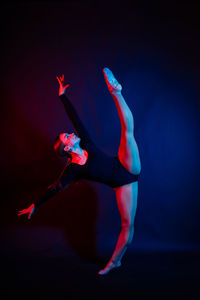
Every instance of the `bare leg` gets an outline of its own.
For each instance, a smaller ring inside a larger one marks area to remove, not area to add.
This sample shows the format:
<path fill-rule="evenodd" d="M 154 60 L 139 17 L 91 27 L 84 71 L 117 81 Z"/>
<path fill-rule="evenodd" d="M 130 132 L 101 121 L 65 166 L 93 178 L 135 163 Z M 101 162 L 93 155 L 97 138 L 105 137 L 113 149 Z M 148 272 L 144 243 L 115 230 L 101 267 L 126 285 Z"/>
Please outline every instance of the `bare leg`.
<path fill-rule="evenodd" d="M 122 87 L 116 80 L 110 70 L 104 68 L 104 76 L 110 92 L 116 104 L 120 119 L 121 125 L 121 139 L 118 154 L 119 159 L 123 166 L 130 172 L 134 174 L 139 174 L 141 169 L 139 154 L 138 148 L 133 134 L 134 126 L 134 121 L 133 116 L 124 98 L 121 93 Z M 114 251 L 112 256 L 110 260 L 104 269 L 99 272 L 100 276 L 106 274 L 112 269 L 121 265 L 121 260 L 123 256 L 131 242 L 133 238 L 134 230 L 134 222 L 136 211 L 137 206 L 138 186 L 138 182 L 134 182 L 115 189 L 118 207 L 121 216 L 121 220 L 122 228 Z"/>
<path fill-rule="evenodd" d="M 122 88 L 121 86 L 114 77 L 113 73 L 109 69 L 105 68 L 104 73 L 105 80 L 112 97 L 114 99 L 118 112 L 120 118 L 121 128 L 121 138 L 119 147 L 118 154 L 119 159 L 125 168 L 130 172 L 134 174 L 139 174 L 141 170 L 141 166 L 138 148 L 136 141 L 134 137 L 134 120 L 133 115 L 124 98 L 121 92 Z"/>
<path fill-rule="evenodd" d="M 131 242 L 132 242 L 134 231 L 134 222 L 136 211 L 137 206 L 138 186 L 137 181 L 132 183 L 128 184 L 118 188 L 115 188 L 117 203 L 121 218 L 121 226 L 122 226 L 120 234 L 118 238 L 116 246 L 111 258 L 105 268 L 99 272 L 100 275 L 104 275 L 108 273 L 112 269 L 121 265 L 121 260 Z"/>

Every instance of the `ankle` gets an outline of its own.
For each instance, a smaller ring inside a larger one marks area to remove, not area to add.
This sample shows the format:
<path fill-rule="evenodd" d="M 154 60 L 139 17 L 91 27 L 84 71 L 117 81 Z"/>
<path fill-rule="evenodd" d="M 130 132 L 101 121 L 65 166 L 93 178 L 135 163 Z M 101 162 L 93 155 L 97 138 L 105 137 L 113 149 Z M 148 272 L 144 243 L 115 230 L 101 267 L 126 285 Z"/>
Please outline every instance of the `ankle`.
<path fill-rule="evenodd" d="M 117 266 L 120 266 L 121 265 L 121 261 L 119 260 L 111 260 L 111 263 Z"/>
<path fill-rule="evenodd" d="M 110 90 L 111 95 L 116 96 L 117 96 L 121 95 L 121 91 L 115 89 L 111 89 L 113 90 Z"/>

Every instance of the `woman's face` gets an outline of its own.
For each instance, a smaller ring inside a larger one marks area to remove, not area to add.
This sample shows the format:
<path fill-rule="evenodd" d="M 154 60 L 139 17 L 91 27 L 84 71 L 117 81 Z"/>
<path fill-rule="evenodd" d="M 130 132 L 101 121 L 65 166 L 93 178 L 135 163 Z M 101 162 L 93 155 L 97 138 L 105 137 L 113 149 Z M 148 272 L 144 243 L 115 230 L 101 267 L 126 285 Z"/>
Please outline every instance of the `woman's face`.
<path fill-rule="evenodd" d="M 73 133 L 70 134 L 66 133 L 61 133 L 59 136 L 59 141 L 54 145 L 54 149 L 58 152 L 58 154 L 62 155 L 62 156 L 66 154 L 65 152 L 66 152 L 70 151 L 71 153 L 76 146 L 76 144 L 80 142 L 80 138 Z"/>

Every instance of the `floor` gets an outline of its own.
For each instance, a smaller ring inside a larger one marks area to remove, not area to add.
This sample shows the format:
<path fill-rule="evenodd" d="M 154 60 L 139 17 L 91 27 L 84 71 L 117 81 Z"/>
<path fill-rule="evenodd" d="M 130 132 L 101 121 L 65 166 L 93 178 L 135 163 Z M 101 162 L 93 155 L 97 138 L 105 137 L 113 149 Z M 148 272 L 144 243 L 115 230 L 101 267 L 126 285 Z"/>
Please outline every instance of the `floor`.
<path fill-rule="evenodd" d="M 124 257 L 123 264 L 120 268 L 113 270 L 107 275 L 103 276 L 99 276 L 97 272 L 106 262 L 106 257 L 91 259 L 82 258 L 70 253 L 57 257 L 37 255 L 5 254 L 1 254 L 1 272 L 2 276 L 1 283 L 2 286 L 0 290 L 2 295 L 1 299 L 13 299 L 13 293 L 20 298 L 28 299 L 37 297 L 37 299 L 81 299 L 86 297 L 92 299 L 171 299 L 200 299 L 200 253 L 155 252 L 149 253 L 129 253 Z"/>

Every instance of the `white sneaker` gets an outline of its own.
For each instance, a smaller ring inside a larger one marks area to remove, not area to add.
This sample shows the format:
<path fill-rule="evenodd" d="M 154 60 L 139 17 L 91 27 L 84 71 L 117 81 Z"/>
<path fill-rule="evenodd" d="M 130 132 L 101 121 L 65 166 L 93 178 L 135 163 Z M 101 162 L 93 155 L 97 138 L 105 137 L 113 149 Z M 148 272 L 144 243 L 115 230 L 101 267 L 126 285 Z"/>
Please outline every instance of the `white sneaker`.
<path fill-rule="evenodd" d="M 111 93 L 116 92 L 120 93 L 122 89 L 122 87 L 118 82 L 114 76 L 112 72 L 112 71 L 105 67 L 103 70 L 104 77 L 109 90 Z"/>

